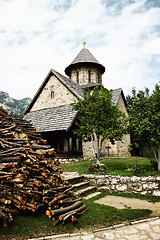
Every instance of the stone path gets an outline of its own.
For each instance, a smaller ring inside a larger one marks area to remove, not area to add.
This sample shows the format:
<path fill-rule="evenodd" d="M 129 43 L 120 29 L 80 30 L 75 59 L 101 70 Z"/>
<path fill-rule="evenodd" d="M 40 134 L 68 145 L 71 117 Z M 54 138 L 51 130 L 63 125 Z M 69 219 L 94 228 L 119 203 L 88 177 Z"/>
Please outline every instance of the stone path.
<path fill-rule="evenodd" d="M 143 200 L 136 198 L 129 198 L 117 196 L 108 195 L 104 197 L 94 201 L 96 203 L 114 207 L 118 209 L 124 209 L 128 208 L 137 209 L 150 209 L 152 212 L 152 217 L 155 216 L 160 216 L 160 202 L 154 202 L 156 203 L 150 202 L 146 201 L 148 200 Z"/>
<path fill-rule="evenodd" d="M 132 221 L 130 225 L 125 226 L 124 224 L 116 225 L 115 226 L 97 230 L 94 231 L 89 233 L 88 232 L 84 232 L 77 234 L 65 234 L 49 236 L 36 239 L 37 240 L 48 240 L 78 240 L 121 240 L 160 240 L 160 218 L 156 216 L 156 218 L 149 219 L 133 222 Z"/>

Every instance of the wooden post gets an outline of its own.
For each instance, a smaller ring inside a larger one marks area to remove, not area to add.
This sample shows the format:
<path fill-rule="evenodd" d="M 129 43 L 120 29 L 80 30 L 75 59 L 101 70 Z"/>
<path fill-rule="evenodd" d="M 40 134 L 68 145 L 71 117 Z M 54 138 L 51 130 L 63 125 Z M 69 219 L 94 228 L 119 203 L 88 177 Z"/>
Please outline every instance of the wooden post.
<path fill-rule="evenodd" d="M 107 153 L 108 151 L 108 158 L 109 156 L 109 149 L 111 148 L 109 145 L 105 148 L 108 149 Z"/>

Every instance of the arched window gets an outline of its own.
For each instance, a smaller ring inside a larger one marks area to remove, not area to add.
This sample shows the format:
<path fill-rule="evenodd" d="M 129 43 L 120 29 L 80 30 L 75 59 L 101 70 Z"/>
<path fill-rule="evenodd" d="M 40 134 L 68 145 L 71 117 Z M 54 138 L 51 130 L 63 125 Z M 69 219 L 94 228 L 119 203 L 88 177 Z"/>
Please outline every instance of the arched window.
<path fill-rule="evenodd" d="M 51 98 L 54 98 L 54 85 L 53 85 L 51 86 L 50 87 L 50 93 L 51 95 L 50 94 Z"/>
<path fill-rule="evenodd" d="M 78 72 L 77 70 L 76 75 L 77 84 L 79 84 L 79 70 Z"/>
<path fill-rule="evenodd" d="M 52 89 L 51 94 L 51 98 L 54 98 L 54 91 Z"/>
<path fill-rule="evenodd" d="M 88 81 L 90 84 L 91 80 L 91 70 L 88 70 Z"/>
<path fill-rule="evenodd" d="M 100 73 L 98 73 L 98 83 L 101 83 Z"/>

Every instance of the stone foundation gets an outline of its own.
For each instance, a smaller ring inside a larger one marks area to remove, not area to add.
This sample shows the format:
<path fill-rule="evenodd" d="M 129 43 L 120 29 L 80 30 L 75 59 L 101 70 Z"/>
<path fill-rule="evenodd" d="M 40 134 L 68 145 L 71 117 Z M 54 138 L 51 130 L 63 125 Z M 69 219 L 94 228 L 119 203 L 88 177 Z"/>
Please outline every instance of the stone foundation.
<path fill-rule="evenodd" d="M 90 174 L 91 175 L 85 175 L 85 177 L 100 189 L 103 189 L 111 191 L 120 192 L 130 193 L 137 194 L 145 195 L 149 194 L 155 196 L 160 196 L 160 176 L 155 176 L 157 177 L 152 176 L 146 177 L 139 177 L 135 176 L 129 177 L 128 176 L 126 177 L 111 175 L 100 175 L 98 176 Z"/>

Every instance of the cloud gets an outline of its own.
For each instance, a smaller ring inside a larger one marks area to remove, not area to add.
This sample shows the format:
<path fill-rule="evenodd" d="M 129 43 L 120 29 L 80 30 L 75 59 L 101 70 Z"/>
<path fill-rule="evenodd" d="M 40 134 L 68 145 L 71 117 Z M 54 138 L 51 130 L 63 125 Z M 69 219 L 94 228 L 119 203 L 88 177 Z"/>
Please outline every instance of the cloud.
<path fill-rule="evenodd" d="M 145 86 L 152 89 L 158 80 L 160 75 L 159 62 L 160 64 L 160 2 L 157 0 L 153 1 L 149 0 L 86 0 L 58 0 L 54 1 L 50 0 L 41 0 L 37 1 L 29 0 L 20 0 L 4 1 L 0 0 L 0 54 L 1 90 L 9 92 L 12 97 L 16 98 L 29 97 L 33 97 L 51 67 L 63 74 L 65 67 L 69 65 L 81 49 L 83 41 L 87 42 L 86 46 L 100 63 L 106 67 L 106 72 L 103 77 L 103 83 L 108 88 L 114 88 L 123 87 L 125 94 L 129 94 L 134 86 L 138 89 L 144 89 Z"/>

